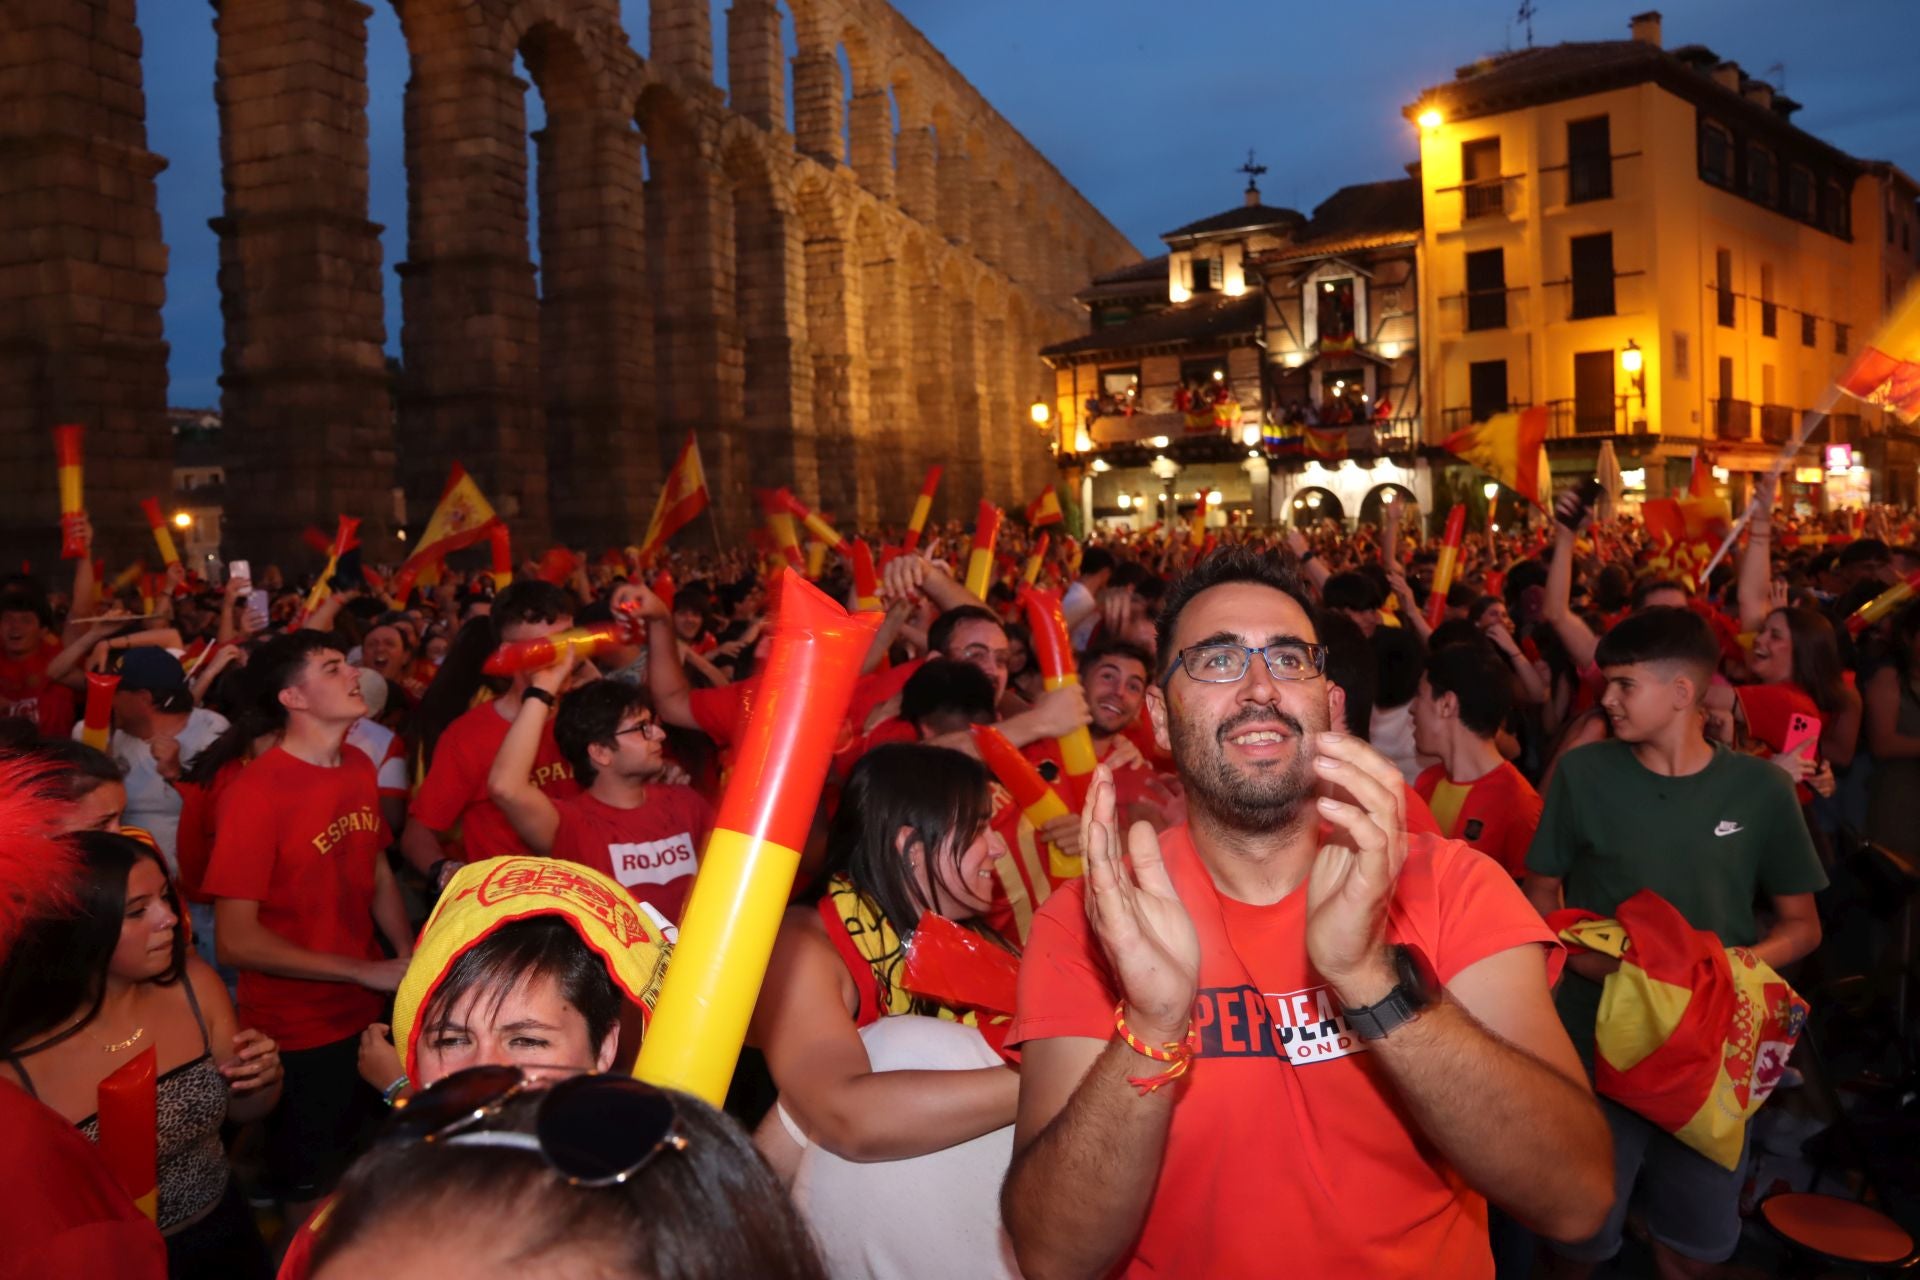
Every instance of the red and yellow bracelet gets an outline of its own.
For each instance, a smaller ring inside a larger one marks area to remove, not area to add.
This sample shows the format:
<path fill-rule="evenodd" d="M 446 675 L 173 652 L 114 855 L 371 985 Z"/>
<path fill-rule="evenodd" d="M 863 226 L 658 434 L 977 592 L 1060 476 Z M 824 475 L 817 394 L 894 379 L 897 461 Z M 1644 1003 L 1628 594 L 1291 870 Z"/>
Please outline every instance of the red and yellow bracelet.
<path fill-rule="evenodd" d="M 1116 1030 L 1122 1041 L 1131 1050 L 1155 1061 L 1169 1064 L 1164 1071 L 1151 1076 L 1128 1077 L 1127 1081 L 1144 1097 L 1185 1075 L 1198 1045 L 1198 1028 L 1190 1016 L 1186 1035 L 1181 1039 L 1157 1047 L 1139 1039 L 1127 1025 L 1125 1018 L 1125 1001 L 1116 1005 L 1115 1018 Z"/>

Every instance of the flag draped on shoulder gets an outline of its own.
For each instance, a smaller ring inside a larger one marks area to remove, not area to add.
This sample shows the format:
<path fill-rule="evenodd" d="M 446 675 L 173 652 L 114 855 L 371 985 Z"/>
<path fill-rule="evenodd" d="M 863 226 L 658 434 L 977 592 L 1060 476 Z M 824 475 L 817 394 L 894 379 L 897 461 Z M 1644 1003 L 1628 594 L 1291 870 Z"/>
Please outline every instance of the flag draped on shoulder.
<path fill-rule="evenodd" d="M 395 574 L 393 595 L 404 600 L 416 578 L 429 569 L 436 569 L 448 554 L 475 545 L 489 537 L 492 529 L 500 523 L 499 517 L 478 486 L 459 463 L 454 463 L 448 482 L 422 536 L 419 548 Z"/>
<path fill-rule="evenodd" d="M 1839 389 L 1867 403 L 1884 407 L 1909 424 L 1920 419 L 1920 285 L 1909 288 L 1901 303 L 1839 379 Z"/>
<path fill-rule="evenodd" d="M 695 435 L 691 431 L 667 477 L 640 545 L 640 555 L 643 559 L 655 553 L 666 541 L 700 514 L 709 504 L 710 496 Z"/>
<path fill-rule="evenodd" d="M 1451 434 L 1442 443 L 1442 448 L 1481 470 L 1512 491 L 1538 504 L 1549 483 L 1543 459 L 1548 417 L 1545 407 L 1532 407 L 1516 412 L 1501 412 Z"/>

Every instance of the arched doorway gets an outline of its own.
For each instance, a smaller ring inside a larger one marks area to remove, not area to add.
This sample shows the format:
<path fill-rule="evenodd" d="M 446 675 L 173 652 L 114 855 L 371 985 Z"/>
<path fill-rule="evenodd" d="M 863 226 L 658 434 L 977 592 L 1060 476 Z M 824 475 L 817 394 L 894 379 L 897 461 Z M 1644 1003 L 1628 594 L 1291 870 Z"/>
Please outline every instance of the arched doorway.
<path fill-rule="evenodd" d="M 1303 528 L 1317 524 L 1324 519 L 1345 522 L 1344 508 L 1338 496 L 1324 487 L 1312 486 L 1295 491 L 1288 505 L 1289 517 L 1296 526 Z"/>
<path fill-rule="evenodd" d="M 1389 482 L 1378 485 L 1369 490 L 1363 499 L 1358 516 L 1360 523 L 1385 528 L 1385 518 L 1393 507 L 1417 504 L 1417 499 L 1410 489 L 1403 485 Z"/>

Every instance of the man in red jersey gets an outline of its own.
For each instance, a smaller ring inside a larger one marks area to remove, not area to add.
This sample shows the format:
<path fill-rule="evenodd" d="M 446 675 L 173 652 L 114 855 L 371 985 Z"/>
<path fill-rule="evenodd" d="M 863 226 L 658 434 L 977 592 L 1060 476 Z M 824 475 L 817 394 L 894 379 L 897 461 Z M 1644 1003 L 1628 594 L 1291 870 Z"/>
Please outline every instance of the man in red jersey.
<path fill-rule="evenodd" d="M 279 742 L 238 774 L 228 788 L 201 890 L 215 902 L 217 957 L 238 970 L 239 1019 L 279 1040 L 286 1081 L 282 1101 L 267 1119 L 267 1173 L 292 1222 L 302 1219 L 343 1171 L 361 1131 L 377 1111 L 378 1098 L 357 1076 L 359 1033 L 382 1014 L 385 992 L 396 990 L 412 948 L 412 933 L 385 851 L 392 837 L 380 813 L 376 773 L 365 756 L 344 746 L 348 730 L 366 711 L 357 669 L 346 662 L 341 641 L 329 633 L 303 630 L 269 640 L 249 661 L 247 673 L 259 715 L 281 734 Z M 376 937 L 376 927 L 398 958 L 387 958 Z"/>
<path fill-rule="evenodd" d="M 525 846 L 489 794 L 488 778 L 534 673 L 517 673 L 506 693 L 463 714 L 440 736 L 427 776 L 415 794 L 401 842 L 406 859 L 438 890 L 461 863 L 526 852 Z M 573 624 L 571 597 L 562 589 L 542 580 L 516 582 L 493 599 L 490 617 L 497 643 L 511 643 L 539 638 L 565 630 Z M 529 775 L 533 785 L 554 801 L 578 794 L 580 790 L 548 727 L 544 726 Z M 458 837 L 457 854 L 450 854 L 447 843 Z"/>
<path fill-rule="evenodd" d="M 1525 861 L 1542 813 L 1542 799 L 1521 773 L 1502 756 L 1494 740 L 1513 704 L 1513 675 L 1492 645 L 1475 641 L 1446 646 L 1431 653 L 1411 709 L 1417 751 L 1440 759 L 1417 778 L 1413 789 L 1429 803 L 1442 835 L 1460 839 L 1499 862 L 1518 881 L 1525 878 Z"/>

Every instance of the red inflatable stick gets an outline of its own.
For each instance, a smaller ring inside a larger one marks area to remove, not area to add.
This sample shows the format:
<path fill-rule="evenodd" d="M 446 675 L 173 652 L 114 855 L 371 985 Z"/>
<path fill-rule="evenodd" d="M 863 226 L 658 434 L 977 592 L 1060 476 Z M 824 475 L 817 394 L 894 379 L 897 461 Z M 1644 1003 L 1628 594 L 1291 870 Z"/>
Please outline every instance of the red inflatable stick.
<path fill-rule="evenodd" d="M 1920 571 L 1915 571 L 1858 608 L 1846 620 L 1845 625 L 1850 635 L 1856 637 L 1871 626 L 1920 594 Z"/>
<path fill-rule="evenodd" d="M 84 431 L 80 425 L 69 424 L 55 427 L 53 433 L 60 504 L 60 525 L 62 533 L 62 557 L 68 559 L 82 558 L 87 550 L 82 534 L 82 526 L 85 520 L 82 440 Z"/>
<path fill-rule="evenodd" d="M 932 501 L 936 493 L 943 469 L 940 464 L 930 466 L 920 492 L 916 498 L 902 543 L 903 549 L 909 553 L 917 547 L 930 514 Z"/>
<path fill-rule="evenodd" d="M 849 545 L 854 578 L 856 608 L 863 612 L 879 611 L 882 607 L 879 595 L 878 578 L 870 546 L 864 539 L 854 538 Z"/>
<path fill-rule="evenodd" d="M 1042 671 L 1044 688 L 1050 690 L 1080 685 L 1060 598 L 1057 594 L 1022 584 L 1016 596 L 1025 614 L 1033 640 L 1034 658 Z M 1057 739 L 1068 780 L 1071 801 L 1076 808 L 1084 801 L 1086 788 L 1097 761 L 1089 731 L 1084 725 Z"/>
<path fill-rule="evenodd" d="M 1002 517 L 1001 509 L 982 499 L 979 505 L 977 520 L 968 562 L 965 584 L 967 590 L 984 603 L 991 584 L 994 564 L 994 550 Z"/>
<path fill-rule="evenodd" d="M 930 911 L 922 915 L 907 946 L 903 984 L 910 992 L 954 1008 L 976 1010 L 987 1014 L 1012 1015 L 1015 1011 L 1019 962 L 1015 955 L 987 938 Z"/>
<path fill-rule="evenodd" d="M 1006 788 L 1031 824 L 1037 829 L 1046 823 L 1071 812 L 1057 791 L 1049 784 L 1030 760 L 997 729 L 990 725 L 974 725 L 970 731 L 983 760 L 1000 784 Z"/>
<path fill-rule="evenodd" d="M 179 563 L 180 559 L 159 500 L 155 498 L 148 498 L 141 501 L 141 506 L 150 528 L 163 564 L 169 566 Z"/>
<path fill-rule="evenodd" d="M 84 744 L 102 752 L 107 750 L 110 738 L 113 702 L 120 676 L 89 672 L 86 677 L 87 686 L 84 707 L 82 738 Z"/>
<path fill-rule="evenodd" d="M 1446 600 L 1457 567 L 1460 549 L 1464 534 L 1465 516 L 1465 505 L 1456 505 L 1449 514 L 1443 542 L 1438 552 L 1427 607 L 1427 621 L 1429 628 L 1437 628 L 1444 615 Z"/>
<path fill-rule="evenodd" d="M 568 629 L 545 637 L 503 644 L 484 663 L 483 674 L 498 676 L 510 676 L 547 667 L 561 661 L 570 651 L 579 658 L 588 658 L 598 651 L 617 645 L 634 642 L 635 631 L 628 621 L 613 621 Z"/>
<path fill-rule="evenodd" d="M 152 1043 L 101 1081 L 97 1087 L 98 1146 L 102 1157 L 118 1184 L 147 1216 L 157 1219 L 157 1052 Z"/>
<path fill-rule="evenodd" d="M 829 522 L 801 502 L 785 489 L 777 491 L 783 500 L 789 513 L 800 521 L 814 538 L 835 550 L 845 552 L 846 541 Z"/>
<path fill-rule="evenodd" d="M 1049 544 L 1049 535 L 1042 531 L 1036 537 L 1022 572 L 1022 581 L 1029 585 L 1036 585 Z"/>

